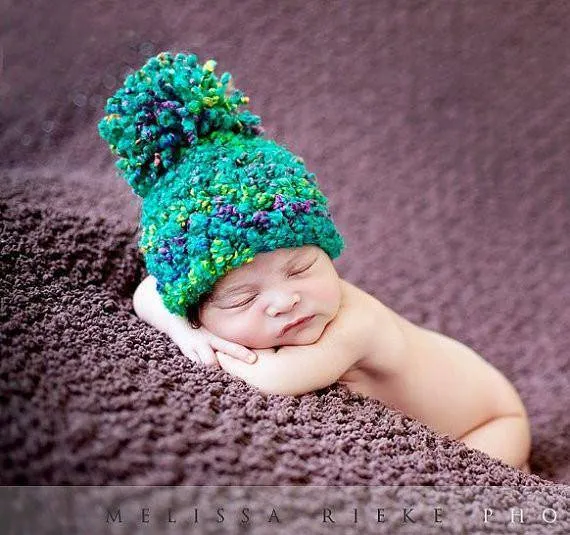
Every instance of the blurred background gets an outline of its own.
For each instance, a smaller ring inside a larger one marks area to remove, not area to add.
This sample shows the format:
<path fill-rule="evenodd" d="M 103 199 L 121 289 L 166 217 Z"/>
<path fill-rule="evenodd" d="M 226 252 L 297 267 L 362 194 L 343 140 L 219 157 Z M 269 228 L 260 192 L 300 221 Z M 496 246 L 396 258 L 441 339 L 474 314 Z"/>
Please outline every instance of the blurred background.
<path fill-rule="evenodd" d="M 532 420 L 534 439 L 533 461 L 547 478 L 569 482 L 570 390 L 570 179 L 570 116 L 570 3 L 563 1 L 419 1 L 230 0 L 206 1 L 25 1 L 3 0 L 0 19 L 0 171 L 4 186 L 31 196 L 41 183 L 42 199 L 66 207 L 137 223 L 138 199 L 115 173 L 113 158 L 96 131 L 107 98 L 119 87 L 126 74 L 160 51 L 196 53 L 202 62 L 213 57 L 218 63 L 216 73 L 231 72 L 237 87 L 250 97 L 249 109 L 260 115 L 267 134 L 304 158 L 308 168 L 317 175 L 348 247 L 336 263 L 340 274 L 412 321 L 466 342 L 497 367 L 519 388 Z"/>

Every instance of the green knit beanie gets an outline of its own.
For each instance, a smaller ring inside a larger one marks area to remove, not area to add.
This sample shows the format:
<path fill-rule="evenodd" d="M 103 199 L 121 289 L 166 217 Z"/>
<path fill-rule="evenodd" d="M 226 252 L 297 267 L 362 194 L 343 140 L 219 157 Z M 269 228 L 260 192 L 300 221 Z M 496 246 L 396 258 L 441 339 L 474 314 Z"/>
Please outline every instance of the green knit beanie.
<path fill-rule="evenodd" d="M 216 62 L 211 59 L 200 66 L 197 56 L 164 52 L 152 58 L 139 70 L 127 76 L 124 85 L 106 102 L 106 115 L 99 123 L 99 133 L 109 144 L 111 151 L 118 156 L 117 167 L 137 195 L 142 197 L 140 249 L 145 259 L 147 271 L 157 279 L 157 289 L 168 311 L 182 316 L 229 271 L 253 260 L 256 254 L 282 248 L 317 245 L 333 259 L 342 253 L 344 243 L 331 218 L 326 197 L 320 191 L 314 174 L 307 171 L 303 160 L 275 142 L 264 138 L 260 118 L 248 110 L 237 111 L 250 100 L 232 85 L 231 73 L 224 72 L 219 79 L 214 73 Z"/>

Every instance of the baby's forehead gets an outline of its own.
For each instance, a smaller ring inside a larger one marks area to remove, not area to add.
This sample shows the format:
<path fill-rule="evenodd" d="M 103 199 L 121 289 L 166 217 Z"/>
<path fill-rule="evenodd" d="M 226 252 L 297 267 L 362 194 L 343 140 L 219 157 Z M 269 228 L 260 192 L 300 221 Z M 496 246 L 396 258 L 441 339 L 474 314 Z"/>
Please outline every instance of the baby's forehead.
<path fill-rule="evenodd" d="M 303 259 L 314 253 L 319 248 L 315 246 L 304 246 L 304 247 L 276 249 L 276 250 L 257 254 L 252 262 L 243 265 L 230 271 L 223 279 L 219 280 L 217 286 L 232 287 L 242 282 L 255 282 L 255 278 L 262 276 L 274 269 L 278 269 L 292 262 Z"/>

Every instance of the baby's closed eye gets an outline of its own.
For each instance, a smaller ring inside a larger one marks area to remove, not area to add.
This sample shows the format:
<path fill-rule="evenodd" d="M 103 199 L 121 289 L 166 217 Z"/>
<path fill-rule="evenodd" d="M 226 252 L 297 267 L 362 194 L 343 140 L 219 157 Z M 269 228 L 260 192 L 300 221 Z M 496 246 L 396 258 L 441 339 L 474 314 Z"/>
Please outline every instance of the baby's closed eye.
<path fill-rule="evenodd" d="M 315 262 L 311 262 L 313 263 L 296 268 L 295 267 L 292 271 L 288 272 L 288 276 L 292 276 L 300 274 L 307 271 L 313 266 Z"/>
<path fill-rule="evenodd" d="M 245 300 L 243 300 L 243 299 L 236 303 L 233 303 L 226 307 L 220 307 L 223 308 L 238 308 L 246 305 L 252 302 L 257 296 L 257 294 L 254 294 L 250 296 L 245 298 Z"/>

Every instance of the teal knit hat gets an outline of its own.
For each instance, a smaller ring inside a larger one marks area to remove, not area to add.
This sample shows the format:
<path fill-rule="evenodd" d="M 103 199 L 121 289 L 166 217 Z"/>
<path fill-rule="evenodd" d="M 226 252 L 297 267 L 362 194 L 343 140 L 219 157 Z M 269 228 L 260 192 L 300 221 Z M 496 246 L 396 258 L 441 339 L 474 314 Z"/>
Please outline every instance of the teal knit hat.
<path fill-rule="evenodd" d="M 333 259 L 339 256 L 345 245 L 331 218 L 326 198 L 318 187 L 315 175 L 307 171 L 303 160 L 275 142 L 264 138 L 260 118 L 247 110 L 237 110 L 250 99 L 232 87 L 232 74 L 224 72 L 219 79 L 214 73 L 216 62 L 211 59 L 200 66 L 197 56 L 164 52 L 152 58 L 139 70 L 127 76 L 124 85 L 106 102 L 106 116 L 99 122 L 99 132 L 119 158 L 116 165 L 136 194 L 142 197 L 140 251 L 144 255 L 147 271 L 157 279 L 157 289 L 167 309 L 174 314 L 183 315 L 229 271 L 253 260 L 257 253 L 312 244 L 320 247 Z"/>

